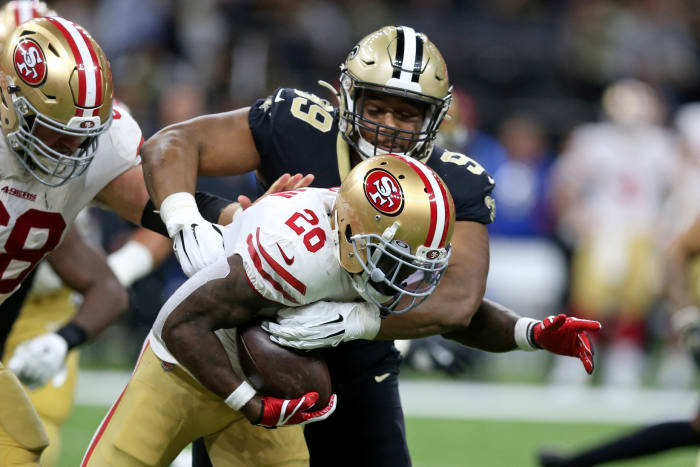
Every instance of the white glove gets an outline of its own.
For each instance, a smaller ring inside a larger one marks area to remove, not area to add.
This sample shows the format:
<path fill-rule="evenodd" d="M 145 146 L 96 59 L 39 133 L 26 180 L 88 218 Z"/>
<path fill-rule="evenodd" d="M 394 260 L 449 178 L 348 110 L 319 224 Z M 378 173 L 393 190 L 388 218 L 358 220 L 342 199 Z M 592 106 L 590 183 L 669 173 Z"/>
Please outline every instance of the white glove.
<path fill-rule="evenodd" d="M 337 346 L 341 343 L 357 339 L 373 339 L 378 333 L 381 321 L 379 308 L 373 304 L 365 302 L 354 302 L 348 303 L 319 301 L 310 305 L 296 308 L 286 308 L 279 311 L 277 322 L 266 321 L 261 325 L 270 335 L 270 339 L 278 344 L 299 349 L 307 350 L 325 347 Z"/>
<path fill-rule="evenodd" d="M 173 248 L 183 271 L 188 277 L 225 256 L 225 252 L 223 240 L 223 227 L 209 222 L 202 217 L 198 210 L 194 197 L 190 193 L 180 192 L 169 195 L 162 203 L 160 209 L 160 214 L 163 221 L 173 242 Z"/>
<path fill-rule="evenodd" d="M 8 364 L 9 369 L 14 372 L 21 382 L 31 389 L 35 389 L 44 385 L 52 378 L 60 373 L 64 367 L 68 346 L 66 339 L 55 333 L 47 333 L 22 343 L 16 349 Z"/>

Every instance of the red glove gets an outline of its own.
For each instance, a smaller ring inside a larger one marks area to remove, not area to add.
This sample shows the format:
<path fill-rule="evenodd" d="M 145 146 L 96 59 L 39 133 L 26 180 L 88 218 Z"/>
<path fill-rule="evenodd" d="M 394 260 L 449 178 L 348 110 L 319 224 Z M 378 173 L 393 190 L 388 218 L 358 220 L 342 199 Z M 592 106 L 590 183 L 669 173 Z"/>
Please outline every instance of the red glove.
<path fill-rule="evenodd" d="M 594 368 L 592 347 L 586 331 L 597 332 L 602 328 L 601 322 L 568 317 L 564 313 L 554 316 L 550 316 L 534 325 L 532 329 L 532 338 L 536 345 L 555 354 L 576 357 L 581 360 L 587 373 L 591 374 Z"/>
<path fill-rule="evenodd" d="M 267 396 L 262 396 L 263 407 L 260 419 L 252 424 L 268 427 L 288 426 L 300 424 L 302 425 L 323 420 L 329 417 L 335 410 L 337 403 L 337 398 L 335 394 L 332 395 L 327 406 L 317 411 L 310 412 L 306 411 L 315 404 L 319 396 L 318 392 L 310 392 L 297 399 L 283 399 Z"/>

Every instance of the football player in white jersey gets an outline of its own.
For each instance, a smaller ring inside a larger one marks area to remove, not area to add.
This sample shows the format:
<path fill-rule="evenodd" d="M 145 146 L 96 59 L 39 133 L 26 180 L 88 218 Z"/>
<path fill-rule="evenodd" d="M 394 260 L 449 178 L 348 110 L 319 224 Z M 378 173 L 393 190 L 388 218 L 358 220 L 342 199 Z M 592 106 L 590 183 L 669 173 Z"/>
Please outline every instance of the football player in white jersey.
<path fill-rule="evenodd" d="M 0 62 L 0 115 L 3 138 L 0 142 L 2 165 L 0 172 L 0 241 L 4 247 L 0 259 L 0 300 L 4 300 L 16 290 L 35 265 L 61 242 L 78 212 L 95 197 L 115 207 L 123 214 L 143 210 L 147 197 L 142 185 L 137 151 L 142 138 L 137 124 L 127 115 L 112 107 L 111 77 L 107 60 L 97 44 L 83 29 L 61 18 L 54 17 L 33 20 L 21 26 L 5 41 Z M 3 466 L 35 462 L 46 440 L 35 414 L 10 373 L 2 368 L 3 394 L 16 394 L 2 399 L 4 409 L 0 422 L 5 432 L 0 434 L 0 456 Z M 39 343 L 27 349 L 26 367 L 19 369 L 30 379 L 35 378 L 36 363 L 56 362 L 54 374 L 61 368 L 68 348 L 94 334 L 100 327 L 86 329 L 83 321 L 77 319 L 54 333 L 47 333 Z M 11 4 L 15 18 L 41 14 L 36 3 Z M 8 29 L 11 18 L 1 25 Z M 116 201 L 117 192 L 121 192 L 121 201 Z M 139 222 L 139 217 L 131 215 L 130 219 Z M 39 378 L 51 379 L 46 372 Z M 13 317 L 0 316 L 3 321 Z"/>
<path fill-rule="evenodd" d="M 10 335 L 0 331 L 0 359 L 6 359 L 11 370 L 15 370 L 30 386 L 25 386 L 32 404 L 36 408 L 50 441 L 49 447 L 43 452 L 40 462 L 43 467 L 56 465 L 59 451 L 60 427 L 68 418 L 72 410 L 75 384 L 77 377 L 79 353 L 78 342 L 73 343 L 63 359 L 61 341 L 47 331 L 56 331 L 71 321 L 78 311 L 79 307 L 74 293 L 52 269 L 48 261 L 39 265 L 34 283 L 21 285 L 30 289 L 18 293 L 0 306 L 1 323 L 3 331 L 11 327 Z M 126 244 L 107 258 L 107 262 L 125 288 L 151 271 L 155 263 L 167 257 L 171 243 L 161 235 L 142 228 L 133 233 Z M 44 2 L 36 0 L 20 0 L 6 3 L 0 10 L 0 51 L 17 26 L 31 19 L 44 16 L 58 16 Z M 123 301 L 115 300 L 105 293 L 99 305 L 89 297 L 81 302 L 85 309 L 82 315 L 105 325 L 119 315 L 114 309 L 127 311 Z M 91 255 L 91 261 L 84 265 L 72 264 L 73 269 L 65 268 L 61 275 L 69 283 L 76 283 L 75 275 L 82 273 L 96 285 L 101 277 L 93 271 L 107 266 L 101 254 Z M 82 233 L 92 237 L 100 233 L 89 221 L 89 215 L 84 211 L 79 217 L 87 222 L 76 222 Z M 58 250 L 79 251 L 87 246 L 78 235 L 73 235 L 70 242 L 64 243 Z M 51 359 L 35 359 L 28 348 L 49 348 Z M 2 191 L 12 192 L 7 185 Z M 61 369 L 52 379 L 57 367 Z M 44 336 L 37 341 L 32 339 L 39 336 Z M 84 293 L 86 288 L 82 287 L 79 292 Z M 92 230 L 92 236 L 86 230 Z"/>
<path fill-rule="evenodd" d="M 416 160 L 402 156 L 382 155 L 362 162 L 348 176 L 339 189 L 306 188 L 267 196 L 245 211 L 240 211 L 224 231 L 226 256 L 193 276 L 163 305 L 131 380 L 97 432 L 81 465 L 155 466 L 168 464 L 187 443 L 202 435 L 210 446 L 222 430 L 238 429 L 243 441 L 225 451 L 209 450 L 214 465 L 270 465 L 271 452 L 262 445 L 251 444 L 245 433 L 253 429 L 247 422 L 270 427 L 308 423 L 325 419 L 335 410 L 335 395 L 323 409 L 309 413 L 319 394 L 310 393 L 292 401 L 257 395 L 255 389 L 243 379 L 237 357 L 236 328 L 259 316 L 259 309 L 297 307 L 325 299 L 348 303 L 351 307 L 372 309 L 375 313 L 405 313 L 425 299 L 437 286 L 447 266 L 456 210 L 444 182 L 431 170 Z M 288 445 L 288 452 L 297 457 L 278 459 L 274 465 L 306 465 L 308 458 L 303 445 Z M 375 320 L 348 322 L 357 331 L 358 338 L 373 336 L 377 332 Z M 157 415 L 167 407 L 168 416 Z M 281 436 L 289 430 L 278 430 Z"/>
<path fill-rule="evenodd" d="M 11 295 L 39 262 L 62 241 L 79 211 L 94 199 L 110 207 L 127 219 L 138 224 L 148 217 L 148 196 L 144 186 L 138 153 L 142 138 L 140 129 L 125 109 L 113 103 L 110 65 L 99 46 L 83 28 L 60 17 L 35 18 L 23 24 L 4 41 L 0 65 L 0 125 L 4 137 L 0 141 L 0 243 L 4 252 L 0 255 L 0 302 Z M 104 320 L 92 328 L 79 325 L 84 316 L 79 316 L 55 332 L 46 332 L 19 347 L 14 355 L 15 369 L 25 382 L 34 384 L 48 381 L 62 368 L 67 350 L 91 337 L 109 322 L 110 316 L 103 315 Z M 0 436 L 0 457 L 3 465 L 11 465 L 4 453 L 20 452 L 21 463 L 35 458 L 41 451 L 38 447 L 45 438 L 39 429 L 31 437 Z M 4 31 L 27 18 L 49 13 L 41 2 L 10 2 L 0 26 Z M 142 260 L 162 245 L 156 236 L 141 236 L 147 239 L 135 247 Z M 33 410 L 25 404 L 22 415 L 11 416 L 3 414 L 1 419 L 33 420 Z M 15 379 L 3 369 L 3 392 L 17 389 Z M 5 398 L 11 406 L 20 407 L 25 397 L 18 393 L 16 398 Z M 122 263 L 134 267 L 133 255 Z M 15 319 L 3 314 L 0 320 Z M 13 434 L 17 431 L 1 424 Z"/>

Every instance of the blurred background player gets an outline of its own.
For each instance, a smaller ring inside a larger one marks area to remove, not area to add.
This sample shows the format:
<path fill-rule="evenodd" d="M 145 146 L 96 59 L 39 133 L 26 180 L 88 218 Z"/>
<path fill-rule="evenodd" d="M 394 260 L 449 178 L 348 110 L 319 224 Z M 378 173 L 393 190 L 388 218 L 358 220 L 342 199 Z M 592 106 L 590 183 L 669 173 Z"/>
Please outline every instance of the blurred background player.
<path fill-rule="evenodd" d="M 606 363 L 602 368 L 601 379 L 604 384 L 634 386 L 640 383 L 645 361 L 642 346 L 646 338 L 646 318 L 659 296 L 661 285 L 657 244 L 658 216 L 678 173 L 680 154 L 672 133 L 662 126 L 665 108 L 652 86 L 638 80 L 625 79 L 610 85 L 602 95 L 602 105 L 607 121 L 582 125 L 573 131 L 554 169 L 553 193 L 559 233 L 572 250 L 570 309 L 578 315 L 596 317 L 606 323 L 604 354 Z M 552 376 L 554 381 L 564 383 L 582 382 L 576 371 L 567 371 L 568 362 L 556 361 Z"/>
<path fill-rule="evenodd" d="M 651 425 L 614 440 L 568 455 L 559 454 L 546 450 L 539 453 L 540 464 L 544 467 L 588 467 L 614 461 L 651 455 L 675 448 L 700 445 L 700 413 L 690 420 L 672 421 Z M 692 274 L 689 262 L 700 254 L 700 216 L 695 223 L 675 238 L 670 247 L 667 258 L 668 272 L 668 294 L 673 310 L 671 318 L 673 330 L 678 334 L 693 356 L 696 362 L 700 364 L 700 311 L 698 298 L 692 291 L 697 289 L 697 274 Z"/>
<path fill-rule="evenodd" d="M 698 169 L 700 158 L 700 104 L 692 103 L 679 107 L 674 119 L 675 126 L 683 152 L 683 169 L 675 184 L 672 194 L 666 202 L 663 225 L 665 229 L 660 237 L 664 239 L 665 263 L 665 289 L 670 308 L 669 347 L 674 348 L 675 342 L 680 342 L 691 355 L 697 368 L 700 363 L 700 278 L 698 267 L 700 257 L 700 208 L 697 202 L 700 197 L 700 173 Z M 650 425 L 620 437 L 567 455 L 544 449 L 538 456 L 543 467 L 588 467 L 621 460 L 647 456 L 673 449 L 700 445 L 700 411 L 691 420 L 675 420 Z M 687 375 L 685 381 L 692 380 L 696 368 L 686 367 Z M 676 377 L 669 384 L 680 385 Z M 663 362 L 667 367 L 674 362 L 667 360 Z"/>

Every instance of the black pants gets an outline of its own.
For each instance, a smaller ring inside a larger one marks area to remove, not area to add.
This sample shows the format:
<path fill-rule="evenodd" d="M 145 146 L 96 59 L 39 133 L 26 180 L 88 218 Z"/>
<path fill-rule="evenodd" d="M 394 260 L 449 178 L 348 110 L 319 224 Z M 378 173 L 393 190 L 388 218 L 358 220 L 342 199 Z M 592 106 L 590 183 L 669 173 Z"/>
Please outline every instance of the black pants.
<path fill-rule="evenodd" d="M 398 392 L 398 372 L 393 372 L 379 383 L 374 379 L 383 375 L 370 375 L 358 381 L 346 390 L 338 393 L 338 406 L 334 414 L 325 421 L 305 425 L 304 432 L 311 458 L 310 467 L 335 466 L 390 466 L 395 467 L 411 465 L 406 439 L 403 413 Z M 345 449 L 339 449 L 339 445 L 344 445 Z"/>

